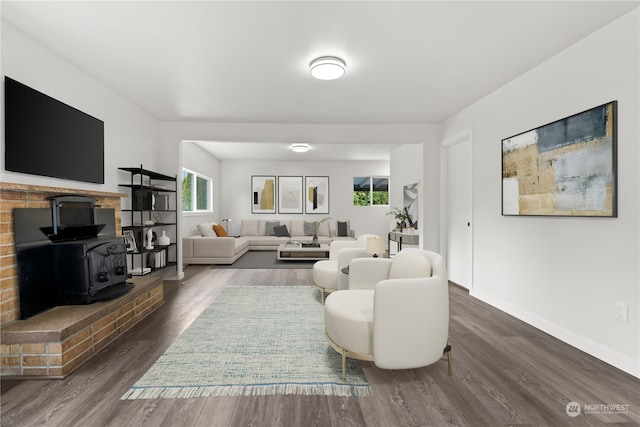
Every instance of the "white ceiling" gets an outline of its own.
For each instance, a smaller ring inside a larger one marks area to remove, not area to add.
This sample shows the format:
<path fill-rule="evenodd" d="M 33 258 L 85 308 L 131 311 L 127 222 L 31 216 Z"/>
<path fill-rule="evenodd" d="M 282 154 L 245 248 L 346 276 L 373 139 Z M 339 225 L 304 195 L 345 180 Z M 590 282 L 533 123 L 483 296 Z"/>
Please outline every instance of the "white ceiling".
<path fill-rule="evenodd" d="M 283 1 L 212 1 L 1 1 L 2 18 L 41 42 L 159 120 L 210 122 L 321 124 L 437 124 L 639 5 L 636 1 L 408 1 Z M 347 61 L 347 75 L 336 81 L 317 81 L 309 76 L 308 65 L 316 56 L 335 55 Z M 340 146 L 341 152 L 372 152 L 372 159 L 394 146 Z M 258 148 L 272 148 L 265 144 L 237 149 L 220 145 L 219 157 L 253 153 Z M 319 149 L 308 153 L 310 157 L 326 151 Z"/>

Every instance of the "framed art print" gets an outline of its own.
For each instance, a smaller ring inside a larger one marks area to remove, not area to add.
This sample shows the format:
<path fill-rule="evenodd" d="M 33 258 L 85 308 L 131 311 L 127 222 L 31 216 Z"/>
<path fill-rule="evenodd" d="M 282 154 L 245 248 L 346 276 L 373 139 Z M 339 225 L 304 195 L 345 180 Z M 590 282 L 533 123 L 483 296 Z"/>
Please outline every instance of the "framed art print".
<path fill-rule="evenodd" d="M 251 212 L 257 214 L 265 213 L 268 214 L 272 214 L 276 213 L 275 199 L 276 187 L 276 176 L 251 176 Z"/>
<path fill-rule="evenodd" d="M 412 224 L 417 230 L 418 222 L 418 183 L 412 183 L 414 184 L 403 185 L 403 208 L 409 216 L 413 224 Z"/>
<path fill-rule="evenodd" d="M 283 214 L 303 214 L 303 176 L 278 176 L 278 213 Z"/>
<path fill-rule="evenodd" d="M 607 103 L 517 135 L 502 140 L 502 215 L 529 216 L 617 217 L 617 100 Z"/>
<path fill-rule="evenodd" d="M 321 214 L 329 214 L 329 176 L 307 176 L 305 179 L 305 212 L 308 214 L 312 214 L 316 213 Z"/>
<path fill-rule="evenodd" d="M 137 246 L 136 241 L 133 230 L 123 230 L 123 235 L 125 239 L 127 247 L 127 252 L 136 252 L 137 250 Z"/>

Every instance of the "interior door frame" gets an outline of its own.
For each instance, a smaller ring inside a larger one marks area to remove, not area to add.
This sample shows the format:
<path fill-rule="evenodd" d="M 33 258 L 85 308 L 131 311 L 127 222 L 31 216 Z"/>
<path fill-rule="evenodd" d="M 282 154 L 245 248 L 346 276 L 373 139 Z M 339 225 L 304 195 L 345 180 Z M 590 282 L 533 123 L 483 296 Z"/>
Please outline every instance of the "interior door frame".
<path fill-rule="evenodd" d="M 443 140 L 441 143 L 440 156 L 440 216 L 440 234 L 439 239 L 441 243 L 440 250 L 446 260 L 448 245 L 448 238 L 447 234 L 448 226 L 448 196 L 447 192 L 448 186 L 448 171 L 449 149 L 458 144 L 466 142 L 470 142 L 471 156 L 472 160 L 471 169 L 471 181 L 473 177 L 473 129 L 469 128 Z M 474 262 L 473 227 L 474 223 L 473 214 L 473 196 L 473 182 L 470 183 L 471 192 L 470 196 L 471 200 L 471 213 L 470 211 L 471 233 L 471 269 L 470 273 L 471 277 L 471 283 L 469 283 L 469 291 L 473 290 L 474 276 Z"/>

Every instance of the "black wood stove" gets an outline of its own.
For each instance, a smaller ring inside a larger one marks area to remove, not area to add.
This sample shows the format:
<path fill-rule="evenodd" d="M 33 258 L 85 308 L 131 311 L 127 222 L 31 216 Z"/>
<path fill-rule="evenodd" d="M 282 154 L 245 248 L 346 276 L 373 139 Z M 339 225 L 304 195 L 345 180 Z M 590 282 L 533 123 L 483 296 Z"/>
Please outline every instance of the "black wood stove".
<path fill-rule="evenodd" d="M 131 277 L 127 270 L 127 247 L 124 237 L 115 237 L 115 209 L 103 209 L 95 204 L 95 199 L 82 196 L 61 196 L 51 198 L 51 208 L 14 208 L 14 220 L 20 299 L 21 320 L 55 306 L 64 305 L 87 304 L 123 295 L 135 286 L 126 280 Z"/>

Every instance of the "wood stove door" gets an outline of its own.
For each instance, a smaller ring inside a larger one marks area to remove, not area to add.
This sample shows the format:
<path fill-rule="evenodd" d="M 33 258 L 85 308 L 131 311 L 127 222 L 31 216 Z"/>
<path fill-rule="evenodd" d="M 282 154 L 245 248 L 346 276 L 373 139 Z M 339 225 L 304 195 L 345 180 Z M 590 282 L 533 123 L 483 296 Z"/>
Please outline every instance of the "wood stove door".
<path fill-rule="evenodd" d="M 90 286 L 90 295 L 95 295 L 95 293 L 107 287 L 125 282 L 127 278 L 126 245 L 123 238 L 104 243 L 93 248 L 88 251 L 87 255 L 89 262 Z"/>

